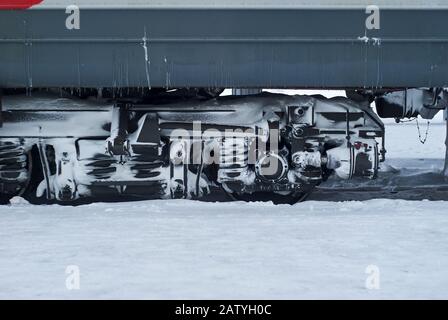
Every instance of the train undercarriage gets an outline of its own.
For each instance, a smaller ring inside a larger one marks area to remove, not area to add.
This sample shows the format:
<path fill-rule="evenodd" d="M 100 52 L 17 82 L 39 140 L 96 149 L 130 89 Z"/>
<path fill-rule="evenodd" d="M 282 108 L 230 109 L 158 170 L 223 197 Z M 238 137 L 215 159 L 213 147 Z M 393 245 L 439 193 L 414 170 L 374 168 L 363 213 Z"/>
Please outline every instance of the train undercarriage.
<path fill-rule="evenodd" d="M 87 2 L 79 8 L 63 1 L 44 0 L 30 8 L 5 7 L 0 13 L 0 200 L 6 204 L 12 197 L 21 196 L 33 203 L 78 203 L 132 199 L 176 198 L 203 199 L 220 189 L 235 200 L 266 200 L 278 203 L 292 203 L 306 199 L 313 189 L 330 177 L 374 179 L 386 154 L 386 133 L 382 118 L 406 119 L 418 117 L 430 120 L 440 110 L 447 110 L 448 36 L 445 24 L 448 8 L 436 2 L 420 3 L 415 7 L 400 1 L 384 1 L 377 11 L 380 24 L 372 26 L 371 5 L 365 1 L 354 1 L 352 6 L 325 1 L 318 6 L 307 1 L 211 3 L 199 0 L 188 3 L 165 0 L 164 4 L 144 2 L 138 4 L 119 1 Z M 286 95 L 261 92 L 260 88 L 346 90 L 346 97 L 328 98 L 317 95 Z M 232 96 L 221 96 L 222 88 L 233 88 Z M 444 171 L 448 177 L 448 162 Z"/>
<path fill-rule="evenodd" d="M 0 185 L 1 201 L 6 204 L 13 196 L 21 196 L 33 203 L 61 203 L 74 204 L 95 201 L 116 201 L 130 199 L 199 199 L 219 189 L 225 191 L 232 199 L 250 201 L 272 201 L 276 203 L 293 203 L 304 200 L 315 187 L 332 175 L 342 179 L 357 177 L 375 179 L 379 165 L 385 158 L 385 129 L 380 117 L 401 119 L 419 116 L 430 118 L 447 106 L 445 90 L 421 89 L 370 91 L 347 91 L 347 97 L 326 98 L 319 95 L 308 96 L 265 93 L 246 95 L 218 96 L 221 90 L 161 90 L 116 92 L 92 90 L 36 90 L 26 95 L 16 89 L 3 92 L 0 135 Z M 376 114 L 371 106 L 373 101 L 376 106 Z"/>

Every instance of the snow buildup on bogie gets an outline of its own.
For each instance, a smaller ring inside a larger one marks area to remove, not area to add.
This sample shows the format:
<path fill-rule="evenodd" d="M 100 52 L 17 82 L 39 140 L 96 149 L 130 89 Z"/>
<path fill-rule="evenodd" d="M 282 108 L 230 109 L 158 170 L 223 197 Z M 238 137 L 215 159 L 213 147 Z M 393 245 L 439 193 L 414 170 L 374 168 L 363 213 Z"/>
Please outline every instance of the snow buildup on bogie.
<path fill-rule="evenodd" d="M 19 196 L 14 196 L 16 197 L 11 198 L 9 202 L 11 206 L 25 206 L 29 205 L 29 202 L 25 199 Z"/>

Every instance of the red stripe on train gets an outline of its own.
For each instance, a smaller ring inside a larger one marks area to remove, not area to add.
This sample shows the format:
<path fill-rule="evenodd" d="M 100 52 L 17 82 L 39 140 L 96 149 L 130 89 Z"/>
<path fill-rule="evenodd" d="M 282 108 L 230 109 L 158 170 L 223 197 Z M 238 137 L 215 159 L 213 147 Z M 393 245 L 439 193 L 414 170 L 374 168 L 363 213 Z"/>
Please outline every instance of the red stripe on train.
<path fill-rule="evenodd" d="M 0 0 L 0 10 L 22 9 L 26 9 L 43 2 L 43 0 Z"/>

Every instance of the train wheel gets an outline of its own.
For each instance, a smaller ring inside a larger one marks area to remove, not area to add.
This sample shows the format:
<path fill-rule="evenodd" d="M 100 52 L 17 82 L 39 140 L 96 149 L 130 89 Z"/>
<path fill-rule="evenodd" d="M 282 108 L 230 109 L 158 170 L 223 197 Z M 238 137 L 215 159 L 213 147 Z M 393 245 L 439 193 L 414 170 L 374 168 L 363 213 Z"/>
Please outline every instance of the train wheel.
<path fill-rule="evenodd" d="M 25 191 L 29 184 L 31 175 L 32 168 L 31 153 L 25 150 L 25 149 L 18 139 L 12 140 L 0 140 L 0 204 L 8 204 L 10 199 L 16 196 L 21 196 Z"/>

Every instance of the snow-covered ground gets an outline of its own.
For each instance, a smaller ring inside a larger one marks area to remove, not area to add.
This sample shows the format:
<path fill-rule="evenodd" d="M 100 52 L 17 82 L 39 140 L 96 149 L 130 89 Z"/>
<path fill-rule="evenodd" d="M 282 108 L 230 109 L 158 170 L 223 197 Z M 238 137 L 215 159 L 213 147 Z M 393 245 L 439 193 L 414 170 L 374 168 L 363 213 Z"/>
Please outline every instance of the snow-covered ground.
<path fill-rule="evenodd" d="M 446 202 L 410 202 L 399 200 L 374 200 L 363 202 L 336 203 L 311 201 L 292 206 L 276 206 L 258 203 L 206 203 L 172 200 L 108 205 L 94 204 L 76 208 L 66 207 L 32 207 L 25 204 L 2 208 L 0 246 L 0 298 L 158 298 L 180 299 L 249 298 L 448 298 L 448 218 Z M 66 289 L 66 267 L 73 265 L 78 266 L 80 273 L 80 290 Z M 367 289 L 365 283 L 369 274 L 365 274 L 367 266 L 376 266 L 379 271 L 379 289 Z"/>
<path fill-rule="evenodd" d="M 286 298 L 448 298 L 448 201 L 414 201 L 383 199 L 342 202 L 333 194 L 333 202 L 312 200 L 292 206 L 275 206 L 269 203 L 216 203 L 178 200 L 104 204 L 100 203 L 76 207 L 50 206 L 34 206 L 18 201 L 9 206 L 0 206 L 0 298 L 97 298 L 212 299 L 216 298 L 275 299 Z M 431 125 L 426 145 L 419 144 L 416 124 L 388 125 L 387 147 L 389 160 L 383 167 L 378 184 L 386 183 L 380 178 L 391 173 L 397 183 L 424 182 L 439 184 L 439 172 L 443 165 L 445 126 Z M 79 291 L 76 286 L 79 270 Z"/>

